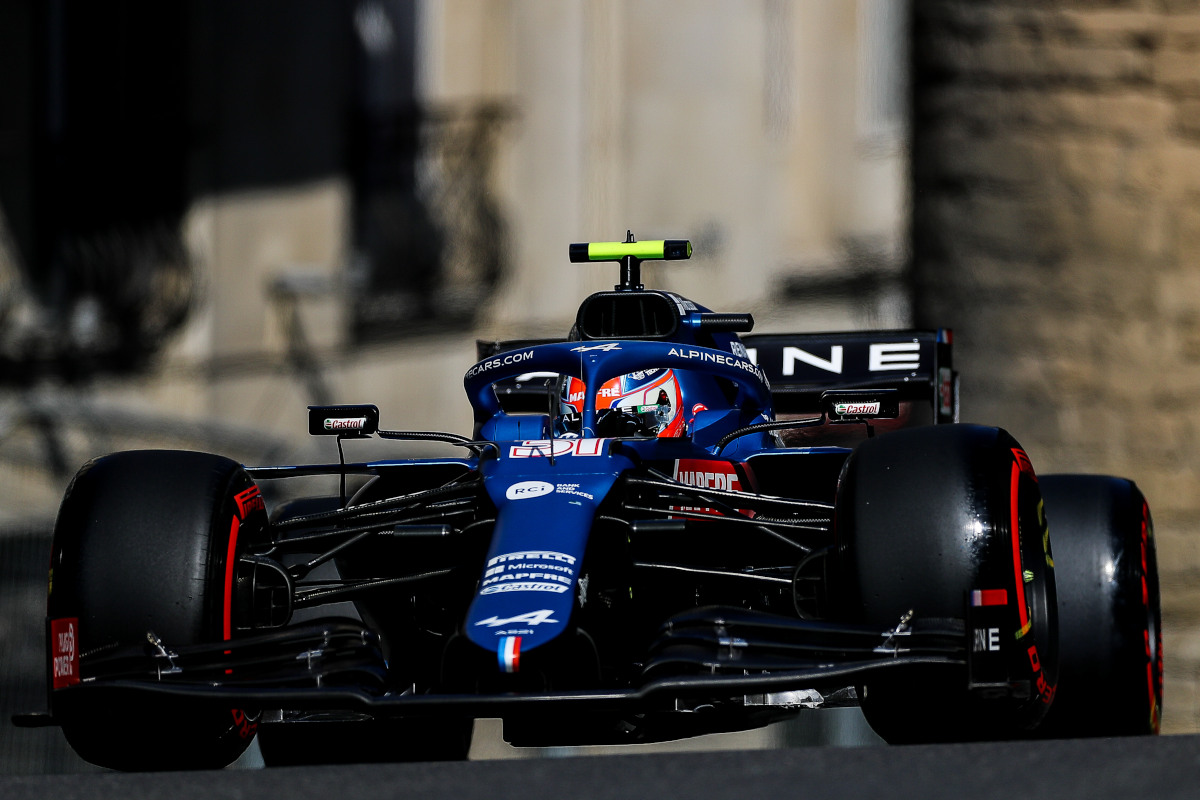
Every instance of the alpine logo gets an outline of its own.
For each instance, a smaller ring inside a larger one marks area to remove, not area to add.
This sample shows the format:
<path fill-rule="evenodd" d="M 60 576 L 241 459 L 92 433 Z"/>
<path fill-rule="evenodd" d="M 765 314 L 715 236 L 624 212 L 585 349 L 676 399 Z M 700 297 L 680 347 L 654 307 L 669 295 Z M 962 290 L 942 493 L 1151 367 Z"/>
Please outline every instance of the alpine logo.
<path fill-rule="evenodd" d="M 616 342 L 588 346 L 580 346 L 571 349 L 571 352 L 578 352 L 580 353 L 594 351 L 600 351 L 609 352 L 622 350 L 620 344 Z"/>
<path fill-rule="evenodd" d="M 509 486 L 506 492 L 506 498 L 510 500 L 516 500 L 540 497 L 555 491 L 554 485 L 544 481 L 533 481 L 523 481 Z"/>
<path fill-rule="evenodd" d="M 751 361 L 745 360 L 733 354 L 727 355 L 721 352 L 708 350 L 685 349 L 673 347 L 668 351 L 668 355 L 687 360 L 697 360 L 701 363 L 716 363 L 737 368 L 754 375 L 765 383 L 767 382 L 765 373 Z"/>
<path fill-rule="evenodd" d="M 554 612 L 548 608 L 537 611 L 530 612 L 507 618 L 500 618 L 493 616 L 475 623 L 476 626 L 485 626 L 493 628 L 517 624 L 528 626 L 534 626 L 545 623 L 558 623 L 553 617 Z"/>

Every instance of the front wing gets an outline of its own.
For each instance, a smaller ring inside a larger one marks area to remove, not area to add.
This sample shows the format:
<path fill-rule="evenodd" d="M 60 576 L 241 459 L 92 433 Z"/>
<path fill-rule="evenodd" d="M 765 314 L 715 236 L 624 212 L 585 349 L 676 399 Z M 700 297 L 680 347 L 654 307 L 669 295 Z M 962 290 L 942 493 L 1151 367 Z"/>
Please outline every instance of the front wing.
<path fill-rule="evenodd" d="M 240 708 L 351 712 L 376 717 L 451 715 L 510 719 L 578 714 L 637 715 L 694 710 L 714 703 L 755 708 L 791 709 L 853 703 L 853 688 L 875 674 L 897 670 L 968 666 L 967 629 L 961 620 L 904 621 L 891 630 L 806 621 L 734 609 L 709 608 L 687 613 L 668 622 L 637 683 L 619 688 L 590 688 L 484 694 L 460 693 L 415 694 L 388 688 L 387 671 L 377 636 L 353 619 L 324 619 L 258 636 L 211 644 L 174 649 L 150 636 L 145 648 L 127 648 L 84 658 L 84 682 L 54 692 L 58 703 L 109 702 L 135 696 L 169 698 L 182 703 L 219 704 Z M 55 724 L 50 715 L 27 715 L 14 721 L 26 725 Z"/>

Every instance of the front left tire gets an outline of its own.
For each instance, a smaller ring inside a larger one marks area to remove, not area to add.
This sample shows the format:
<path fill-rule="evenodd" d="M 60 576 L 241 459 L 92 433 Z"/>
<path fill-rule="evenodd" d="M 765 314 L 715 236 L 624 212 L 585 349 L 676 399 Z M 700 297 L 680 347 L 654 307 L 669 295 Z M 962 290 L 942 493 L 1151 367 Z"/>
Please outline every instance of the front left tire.
<path fill-rule="evenodd" d="M 874 730 L 892 744 L 1019 738 L 1036 728 L 1052 702 L 1057 681 L 1058 643 L 1054 572 L 1037 477 L 1021 446 L 1005 430 L 975 425 L 942 425 L 901 430 L 864 441 L 848 457 L 839 482 L 835 510 L 834 598 L 839 619 L 874 625 L 882 632 L 893 628 L 909 611 L 917 618 L 967 620 L 972 596 L 997 598 L 995 635 L 1010 679 L 995 696 L 970 691 L 967 669 L 959 666 L 923 666 L 883 673 L 862 686 L 861 709 Z"/>

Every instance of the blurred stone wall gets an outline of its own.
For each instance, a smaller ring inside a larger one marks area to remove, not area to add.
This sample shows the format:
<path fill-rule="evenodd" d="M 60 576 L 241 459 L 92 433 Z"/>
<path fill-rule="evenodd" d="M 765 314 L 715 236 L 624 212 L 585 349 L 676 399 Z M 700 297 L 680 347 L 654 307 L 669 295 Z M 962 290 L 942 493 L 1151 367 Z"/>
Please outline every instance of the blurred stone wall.
<path fill-rule="evenodd" d="M 963 420 L 1004 425 L 1024 444 L 1039 470 L 1114 473 L 1134 478 L 1147 496 L 1155 518 L 1163 601 L 1166 665 L 1164 732 L 1200 730 L 1200 533 L 1196 529 L 1200 514 L 1200 2 L 1180 0 L 1054 0 L 1050 2 L 979 2 L 975 0 L 917 0 L 914 7 L 913 268 L 916 323 L 954 326 L 957 364 L 963 373 Z"/>

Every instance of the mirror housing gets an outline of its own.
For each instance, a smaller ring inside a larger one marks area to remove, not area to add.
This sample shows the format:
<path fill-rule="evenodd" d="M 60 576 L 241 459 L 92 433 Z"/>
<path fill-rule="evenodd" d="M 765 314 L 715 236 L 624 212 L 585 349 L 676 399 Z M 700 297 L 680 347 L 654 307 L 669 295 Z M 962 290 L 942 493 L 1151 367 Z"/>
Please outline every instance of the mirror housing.
<path fill-rule="evenodd" d="M 336 435 L 348 438 L 367 437 L 379 431 L 379 410 L 374 404 L 353 404 L 349 405 L 308 406 L 310 435 Z"/>

